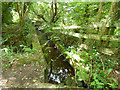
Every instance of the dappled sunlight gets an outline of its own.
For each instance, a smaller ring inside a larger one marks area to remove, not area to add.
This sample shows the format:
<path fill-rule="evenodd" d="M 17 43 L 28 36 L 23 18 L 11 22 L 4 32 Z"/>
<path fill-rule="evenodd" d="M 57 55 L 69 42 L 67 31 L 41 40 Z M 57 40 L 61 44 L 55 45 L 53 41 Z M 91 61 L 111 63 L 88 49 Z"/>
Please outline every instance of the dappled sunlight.
<path fill-rule="evenodd" d="M 18 22 L 19 18 L 19 14 L 13 10 L 11 11 L 13 15 L 13 20 L 11 21 L 15 22 Z"/>
<path fill-rule="evenodd" d="M 86 88 L 87 89 L 98 89 L 96 88 L 105 89 L 103 88 L 111 90 L 115 88 L 120 88 L 118 84 L 120 76 L 119 75 L 119 44 L 120 40 L 119 39 L 119 35 L 120 29 L 118 24 L 119 18 L 119 3 L 114 1 L 112 2 L 85 2 L 85 0 L 80 0 L 83 2 L 76 2 L 73 0 L 68 0 L 64 1 L 54 0 L 49 1 L 45 0 L 46 1 L 28 2 L 3 2 L 0 4 L 2 13 L 2 18 L 1 45 L 0 53 L 1 53 L 2 62 L 0 66 L 2 66 L 3 73 L 3 77 L 6 80 L 0 81 L 2 85 L 0 84 L 3 88 L 7 87 L 8 88 L 53 88 L 57 88 L 60 86 L 64 88 L 68 87 L 72 87 L 82 89 Z M 94 0 L 87 0 L 92 1 Z"/>

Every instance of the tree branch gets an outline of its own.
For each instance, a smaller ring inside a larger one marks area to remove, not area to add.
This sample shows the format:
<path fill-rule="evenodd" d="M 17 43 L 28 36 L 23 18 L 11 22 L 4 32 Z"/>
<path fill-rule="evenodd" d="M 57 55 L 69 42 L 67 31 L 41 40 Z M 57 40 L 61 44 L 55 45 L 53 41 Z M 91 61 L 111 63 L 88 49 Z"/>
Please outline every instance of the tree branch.
<path fill-rule="evenodd" d="M 57 14 L 57 0 L 55 0 L 55 17 Z"/>
<path fill-rule="evenodd" d="M 53 4 L 53 0 L 52 0 L 51 7 L 51 16 L 55 15 L 54 14 Z"/>
<path fill-rule="evenodd" d="M 57 14 L 57 0 L 53 0 L 55 1 L 55 13 L 53 15 L 51 22 L 53 22 L 53 23 L 57 21 L 54 21 Z"/>
<path fill-rule="evenodd" d="M 18 2 L 16 2 L 16 6 L 18 14 L 19 14 L 19 18 L 21 16 L 18 6 Z"/>
<path fill-rule="evenodd" d="M 29 6 L 26 6 L 26 8 L 23 9 L 27 9 L 25 10 L 24 17 L 27 13 L 29 10 L 31 8 Z M 28 7 L 28 8 L 27 8 Z"/>
<path fill-rule="evenodd" d="M 42 18 L 45 22 L 49 22 L 42 16 L 44 15 L 38 15 L 38 17 Z"/>
<path fill-rule="evenodd" d="M 55 23 L 60 17 L 60 15 L 58 15 L 62 12 L 60 11 L 59 11 L 53 23 Z"/>
<path fill-rule="evenodd" d="M 22 4 L 21 15 L 24 16 L 24 2 L 22 2 Z"/>
<path fill-rule="evenodd" d="M 42 16 L 44 15 L 38 15 L 38 13 L 34 11 L 33 12 L 39 17 L 37 18 L 42 18 L 45 22 L 49 22 Z"/>
<path fill-rule="evenodd" d="M 100 7 L 98 11 L 97 22 L 99 22 L 101 18 L 101 16 L 103 5 L 103 1 L 102 3 L 103 0 L 100 2 Z"/>
<path fill-rule="evenodd" d="M 104 33 L 106 24 L 107 24 L 109 18 L 112 11 L 114 7 L 115 2 L 113 0 L 113 2 L 109 11 L 108 16 L 105 23 L 103 23 L 103 26 L 102 31 L 100 36 L 100 40 L 101 39 Z"/>

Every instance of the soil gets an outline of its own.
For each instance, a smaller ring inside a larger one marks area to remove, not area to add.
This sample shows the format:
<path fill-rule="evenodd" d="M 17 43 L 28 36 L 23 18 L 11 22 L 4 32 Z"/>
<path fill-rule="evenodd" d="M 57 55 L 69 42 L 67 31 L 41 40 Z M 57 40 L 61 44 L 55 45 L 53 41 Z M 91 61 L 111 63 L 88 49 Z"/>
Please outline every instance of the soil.
<path fill-rule="evenodd" d="M 10 87 L 14 88 L 12 87 L 19 88 L 26 88 L 31 87 L 31 85 L 37 82 L 42 83 L 44 83 L 44 70 L 46 65 L 43 61 L 42 59 L 44 59 L 41 56 L 39 57 L 33 55 L 31 56 L 33 57 L 29 56 L 17 57 L 9 68 L 6 69 L 8 70 L 3 70 L 2 74 L 2 78 L 0 79 L 1 85 L 0 83 L 0 87 L 5 88 L 12 88 Z M 39 58 L 39 61 L 38 59 Z"/>

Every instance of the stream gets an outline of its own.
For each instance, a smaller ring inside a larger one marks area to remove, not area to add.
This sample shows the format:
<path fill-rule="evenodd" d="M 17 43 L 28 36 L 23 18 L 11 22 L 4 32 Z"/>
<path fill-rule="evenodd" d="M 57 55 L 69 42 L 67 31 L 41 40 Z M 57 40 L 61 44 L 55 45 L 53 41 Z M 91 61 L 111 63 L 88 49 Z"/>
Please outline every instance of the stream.
<path fill-rule="evenodd" d="M 45 54 L 45 58 L 47 63 L 47 67 L 45 71 L 45 72 L 44 82 L 48 82 L 49 83 L 63 85 L 67 85 L 67 81 L 72 83 L 73 79 L 72 77 L 75 76 L 75 71 L 74 69 L 66 59 L 65 61 L 65 57 L 62 55 L 61 54 L 61 53 L 56 46 L 48 37 L 44 32 L 44 30 L 36 30 L 37 32 L 38 37 L 39 35 L 39 41 L 42 46 L 43 53 Z"/>

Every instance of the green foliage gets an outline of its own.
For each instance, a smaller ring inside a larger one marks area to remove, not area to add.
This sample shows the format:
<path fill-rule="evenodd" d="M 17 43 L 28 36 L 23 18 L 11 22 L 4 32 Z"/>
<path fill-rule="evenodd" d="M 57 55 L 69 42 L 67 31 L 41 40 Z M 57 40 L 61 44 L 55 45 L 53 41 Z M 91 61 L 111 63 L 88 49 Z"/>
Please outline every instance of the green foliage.
<path fill-rule="evenodd" d="M 73 65 L 76 70 L 76 74 L 75 77 L 77 77 L 76 80 L 79 85 L 77 86 L 81 86 L 83 85 L 79 82 L 83 80 L 90 86 L 90 87 L 95 89 L 100 88 L 107 88 L 107 86 L 112 87 L 110 88 L 115 88 L 118 86 L 118 82 L 111 74 L 115 69 L 115 67 L 118 67 L 119 57 L 118 59 L 115 55 L 111 56 L 104 55 L 98 51 L 100 50 L 95 48 L 101 45 L 97 45 L 95 44 L 98 43 L 97 41 L 93 43 L 92 40 L 88 40 L 88 39 L 83 43 L 88 45 L 87 49 L 86 46 L 81 44 L 82 40 L 73 36 L 68 35 L 64 33 L 63 35 L 61 32 L 72 32 L 68 29 L 60 30 L 53 30 L 51 29 L 55 26 L 61 26 L 68 25 L 68 26 L 72 25 L 76 25 L 81 26 L 81 28 L 77 30 L 73 30 L 74 32 L 86 34 L 96 33 L 101 34 L 101 28 L 102 26 L 95 24 L 96 19 L 100 5 L 100 3 L 98 2 L 70 2 L 66 3 L 62 2 L 59 2 L 57 8 L 58 12 L 56 18 L 60 17 L 59 18 L 58 21 L 54 24 L 50 22 L 46 24 L 46 22 L 45 22 L 41 24 L 43 27 L 45 32 L 51 40 L 53 40 L 57 45 L 63 53 L 60 55 L 66 55 L 66 59 L 69 59 L 71 64 Z M 13 9 L 16 13 L 17 12 L 16 5 L 16 3 L 7 2 L 3 2 L 2 5 L 2 21 L 3 23 L 2 28 L 3 32 L 2 37 L 2 45 L 4 45 L 2 51 L 1 50 L 3 58 L 4 57 L 2 66 L 4 70 L 5 69 L 11 66 L 14 60 L 14 58 L 10 56 L 12 55 L 16 55 L 19 53 L 23 52 L 29 54 L 33 54 L 33 52 L 38 50 L 31 49 L 32 39 L 33 35 L 32 30 L 34 30 L 35 29 L 33 24 L 31 23 L 31 19 L 36 20 L 36 19 L 43 22 L 44 20 L 35 15 L 34 11 L 39 15 L 43 15 L 44 18 L 48 21 L 50 21 L 52 17 L 51 10 L 51 3 L 47 2 L 43 2 L 41 1 L 37 3 L 35 2 L 29 3 L 25 2 L 25 6 L 27 7 L 28 6 L 30 10 L 29 9 L 29 14 L 25 16 L 26 22 L 24 26 L 22 27 L 17 24 L 9 24 L 12 22 L 13 16 L 11 12 Z M 101 10 L 102 14 L 100 18 L 100 22 L 96 22 L 101 24 L 105 22 L 107 17 L 112 3 L 110 2 L 103 2 L 103 9 Z M 118 48 L 118 42 L 114 41 L 116 42 L 111 42 L 109 43 L 109 47 Z M 114 27 L 117 20 L 116 18 L 114 23 L 113 21 L 112 23 L 112 14 L 111 14 L 107 23 L 107 24 L 113 23 Z M 66 84 L 69 85 L 74 85 L 77 83 L 72 83 L 70 78 L 69 77 L 67 81 L 66 79 Z M 117 27 L 112 33 L 117 36 L 119 33 L 120 29 Z M 107 25 L 104 27 L 108 26 L 108 28 L 110 28 L 108 33 L 112 31 L 111 26 Z M 21 5 L 23 4 L 19 2 L 19 9 L 22 9 Z M 98 26 L 100 31 L 98 33 L 97 31 Z M 93 25 L 96 25 L 95 29 L 94 29 Z M 116 16 L 120 16 L 118 14 L 118 12 Z M 44 55 L 48 56 L 48 53 Z M 32 81 L 36 83 L 36 80 Z"/>
<path fill-rule="evenodd" d="M 1 55 L 1 56 L 5 58 L 2 58 L 2 68 L 3 70 L 7 70 L 8 68 L 12 66 L 14 59 L 13 55 L 17 55 L 13 52 L 14 47 L 11 48 L 7 47 L 6 48 L 0 49 Z"/>
<path fill-rule="evenodd" d="M 22 51 L 25 53 L 33 54 L 36 50 L 38 53 L 38 50 L 29 48 L 29 47 L 24 45 L 20 45 L 21 48 L 22 46 Z M 19 51 L 18 50 L 18 52 L 19 52 Z"/>
<path fill-rule="evenodd" d="M 119 28 L 115 29 L 114 34 L 115 35 L 119 35 L 120 37 L 120 27 L 117 27 Z"/>
<path fill-rule="evenodd" d="M 76 83 L 72 81 L 75 80 L 73 78 L 75 77 L 68 76 L 66 80 L 65 79 L 65 84 L 69 86 L 75 86 Z"/>
<path fill-rule="evenodd" d="M 22 65 L 25 64 L 31 63 L 31 61 L 35 61 L 34 58 L 30 58 L 32 54 L 33 55 L 35 50 L 36 51 L 38 52 L 38 50 L 34 49 L 30 49 L 29 47 L 22 45 L 19 46 L 24 48 L 21 49 L 25 52 L 21 53 L 18 49 L 17 53 L 14 52 L 14 49 L 17 47 L 14 47 L 10 46 L 12 47 L 6 46 L 4 48 L 4 45 L 2 49 L 0 49 L 0 53 L 2 57 L 2 67 L 3 71 L 9 69 L 7 68 L 11 68 L 13 64 L 17 64 L 15 62 L 19 61 L 18 65 L 21 65 L 22 62 Z M 37 61 L 36 59 L 37 66 L 40 61 L 39 60 Z M 28 57 L 30 60 L 27 60 Z"/>
<path fill-rule="evenodd" d="M 70 59 L 70 63 L 71 61 L 73 66 L 74 64 L 74 68 L 77 70 L 76 75 L 75 77 L 79 77 L 77 78 L 77 82 L 84 80 L 86 82 L 90 81 L 89 80 L 89 76 L 88 71 L 89 71 L 88 60 L 88 53 L 85 51 L 75 51 L 77 50 L 73 47 L 70 47 L 67 52 L 66 50 L 64 53 L 68 55 L 67 56 L 66 58 Z"/>
<path fill-rule="evenodd" d="M 11 23 L 13 18 L 12 15 L 11 11 L 12 7 L 11 2 L 2 2 L 2 23 L 7 23 L 7 24 Z"/>
<path fill-rule="evenodd" d="M 2 44 L 4 45 L 7 45 L 15 47 L 14 50 L 16 51 L 14 52 L 21 51 L 20 45 L 24 45 L 29 47 L 30 49 L 32 42 L 32 37 L 33 35 L 32 30 L 34 30 L 34 26 L 29 22 L 25 22 L 27 23 L 22 27 L 21 27 L 17 24 L 10 24 L 12 25 L 3 24 L 2 28 L 3 32 L 6 32 L 4 33 L 3 34 Z"/>
<path fill-rule="evenodd" d="M 117 86 L 113 85 L 115 84 L 109 83 L 108 77 L 107 79 L 105 78 L 109 76 L 113 69 L 117 64 L 118 67 L 118 64 L 116 63 L 109 63 L 109 61 L 114 61 L 110 58 L 102 56 L 100 53 L 99 54 L 97 50 L 93 49 L 92 53 L 91 51 L 92 60 L 95 60 L 93 62 L 93 66 L 91 66 L 92 69 L 92 73 L 91 73 L 93 77 L 93 80 L 90 85 L 93 86 L 95 87 L 93 88 L 108 88 L 104 86 L 108 85 L 106 84 L 110 85 L 110 87 L 114 88 Z M 115 60 L 117 60 L 116 58 Z M 118 85 L 117 83 L 116 85 Z M 114 67 L 111 67 L 112 66 Z"/>
<path fill-rule="evenodd" d="M 107 78 L 113 70 L 116 65 L 118 67 L 117 59 L 112 60 L 113 57 L 109 58 L 111 57 L 106 57 L 98 52 L 97 49 L 93 49 L 89 51 L 89 53 L 82 48 L 77 48 L 77 50 L 73 47 L 69 48 L 67 51 L 63 52 L 68 56 L 65 58 L 71 59 L 69 60 L 73 63 L 72 64 L 77 71 L 76 72 L 77 82 L 84 80 L 87 84 L 90 84 L 90 87 L 93 88 L 107 88 L 107 84 L 108 85 L 112 88 L 117 88 L 115 87 L 119 84 L 118 83 L 113 77 L 109 78 Z M 116 61 L 115 63 L 112 61 Z M 111 82 L 108 81 L 111 80 Z M 90 77 L 91 76 L 93 77 Z"/>

